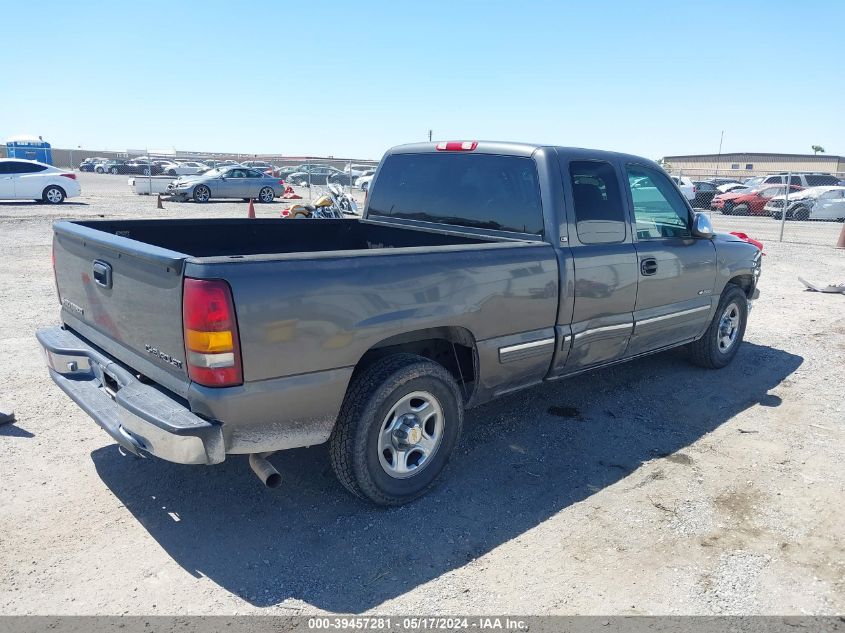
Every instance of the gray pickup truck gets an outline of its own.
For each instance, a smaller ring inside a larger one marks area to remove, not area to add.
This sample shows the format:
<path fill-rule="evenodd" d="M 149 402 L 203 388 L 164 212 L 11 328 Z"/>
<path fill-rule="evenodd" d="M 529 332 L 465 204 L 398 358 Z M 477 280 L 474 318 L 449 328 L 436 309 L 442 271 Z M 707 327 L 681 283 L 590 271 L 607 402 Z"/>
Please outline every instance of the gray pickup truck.
<path fill-rule="evenodd" d="M 340 480 L 352 493 L 380 504 L 401 504 L 424 494 L 443 469 L 459 437 L 465 409 L 527 387 L 684 344 L 694 362 L 713 369 L 728 365 L 740 346 L 760 273 L 761 253 L 756 247 L 730 235 L 715 235 L 706 216 L 695 215 L 681 192 L 655 163 L 636 156 L 592 150 L 493 142 L 453 142 L 402 146 L 388 151 L 377 169 L 362 219 L 342 220 L 196 219 L 56 222 L 53 254 L 62 325 L 37 331 L 54 381 L 128 452 L 189 464 L 216 464 L 233 454 L 247 454 L 253 470 L 270 487 L 282 479 L 266 458 L 274 451 L 329 442 L 331 462 Z"/>

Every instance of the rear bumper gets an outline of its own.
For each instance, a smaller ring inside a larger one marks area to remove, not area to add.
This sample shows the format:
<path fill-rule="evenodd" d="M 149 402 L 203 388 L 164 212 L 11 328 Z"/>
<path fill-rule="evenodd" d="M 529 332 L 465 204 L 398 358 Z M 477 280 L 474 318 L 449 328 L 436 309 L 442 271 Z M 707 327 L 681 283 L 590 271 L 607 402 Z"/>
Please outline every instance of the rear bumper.
<path fill-rule="evenodd" d="M 225 451 L 222 426 L 199 417 L 190 411 L 185 401 L 155 385 L 141 382 L 124 366 L 89 344 L 70 330 L 55 326 L 37 330 L 36 337 L 44 350 L 51 377 L 56 384 L 87 413 L 116 441 L 127 450 L 137 455 L 150 454 L 172 462 L 186 464 L 213 464 L 225 460 Z"/>

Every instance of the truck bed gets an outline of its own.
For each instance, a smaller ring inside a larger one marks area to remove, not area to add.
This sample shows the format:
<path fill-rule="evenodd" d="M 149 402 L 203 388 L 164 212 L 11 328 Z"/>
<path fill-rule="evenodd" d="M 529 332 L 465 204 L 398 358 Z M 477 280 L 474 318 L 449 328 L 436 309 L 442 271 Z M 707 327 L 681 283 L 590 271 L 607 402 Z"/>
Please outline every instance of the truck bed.
<path fill-rule="evenodd" d="M 517 313 L 528 331 L 552 325 L 557 309 L 557 264 L 551 245 L 538 240 L 479 235 L 443 229 L 424 229 L 364 220 L 219 219 L 62 221 L 55 224 L 54 262 L 64 324 L 130 369 L 190 400 L 191 383 L 183 362 L 182 292 L 184 278 L 223 279 L 231 286 L 239 323 L 245 382 L 266 381 L 285 376 L 353 366 L 368 347 L 381 340 L 411 329 L 459 326 L 484 337 L 515 333 L 506 326 Z"/>
<path fill-rule="evenodd" d="M 308 252 L 340 251 L 429 246 L 463 245 L 489 243 L 496 240 L 489 237 L 476 237 L 440 230 L 424 230 L 357 220 L 322 220 L 192 219 L 172 220 L 159 220 L 79 221 L 71 224 L 134 240 L 193 257 L 245 256 L 266 254 L 271 255 Z"/>

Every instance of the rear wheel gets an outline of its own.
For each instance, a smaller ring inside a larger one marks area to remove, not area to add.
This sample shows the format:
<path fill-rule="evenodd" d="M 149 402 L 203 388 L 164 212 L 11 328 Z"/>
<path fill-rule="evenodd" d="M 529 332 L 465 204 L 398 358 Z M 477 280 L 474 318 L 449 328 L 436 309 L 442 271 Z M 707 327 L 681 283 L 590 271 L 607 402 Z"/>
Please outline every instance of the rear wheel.
<path fill-rule="evenodd" d="M 358 376 L 349 388 L 330 440 L 330 452 L 333 469 L 343 485 L 356 496 L 369 499 L 380 505 L 398 505 L 409 502 L 423 495 L 433 484 L 445 466 L 459 438 L 463 421 L 463 403 L 458 385 L 449 372 L 437 363 L 413 354 L 398 354 L 378 361 Z"/>
<path fill-rule="evenodd" d="M 96 170 L 96 173 L 102 174 L 104 173 L 104 169 L 101 167 L 96 167 L 95 172 Z"/>
<path fill-rule="evenodd" d="M 798 207 L 793 211 L 792 215 L 793 219 L 798 220 L 808 220 L 810 214 L 809 210 L 804 207 Z"/>
<path fill-rule="evenodd" d="M 740 204 L 732 208 L 732 214 L 739 215 L 749 215 L 749 206 L 746 204 Z"/>
<path fill-rule="evenodd" d="M 43 201 L 52 204 L 61 204 L 65 199 L 66 195 L 63 189 L 55 185 L 51 185 L 44 189 L 42 196 Z"/>
<path fill-rule="evenodd" d="M 711 369 L 717 369 L 727 366 L 733 359 L 742 343 L 747 322 L 748 308 L 747 298 L 743 290 L 735 285 L 729 284 L 723 292 L 718 306 L 710 325 L 702 338 L 689 344 L 688 348 L 692 362 L 700 366 Z"/>
<path fill-rule="evenodd" d="M 119 171 L 117 167 L 113 167 L 109 170 L 111 174 L 116 175 L 118 174 L 118 170 Z"/>
<path fill-rule="evenodd" d="M 207 186 L 203 185 L 199 185 L 194 188 L 193 197 L 194 202 L 203 203 L 207 203 L 210 199 L 210 190 Z"/>
<path fill-rule="evenodd" d="M 264 187 L 259 191 L 258 200 L 263 203 L 270 203 L 274 201 L 275 195 L 274 190 L 270 187 Z"/>
<path fill-rule="evenodd" d="M 725 201 L 722 211 L 722 213 L 726 215 L 730 215 L 733 213 L 733 209 L 734 207 L 732 203 L 726 202 Z"/>

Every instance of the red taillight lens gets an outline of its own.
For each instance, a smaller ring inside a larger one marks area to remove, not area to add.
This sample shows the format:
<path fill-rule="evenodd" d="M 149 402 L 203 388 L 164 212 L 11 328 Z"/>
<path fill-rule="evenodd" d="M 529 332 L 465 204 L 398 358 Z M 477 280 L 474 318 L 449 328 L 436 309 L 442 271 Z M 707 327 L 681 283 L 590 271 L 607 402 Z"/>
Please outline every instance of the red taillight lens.
<path fill-rule="evenodd" d="M 69 178 L 75 180 L 76 180 L 76 175 L 72 173 L 61 173 L 63 174 L 59 174 L 63 177 Z"/>
<path fill-rule="evenodd" d="M 202 385 L 212 387 L 222 387 L 240 385 L 243 381 L 243 376 L 236 316 L 231 290 L 224 280 L 202 280 L 185 278 L 183 293 L 183 323 L 187 366 L 190 379 Z"/>
<path fill-rule="evenodd" d="M 280 179 L 278 182 L 279 185 L 284 185 L 285 183 L 285 181 Z"/>
<path fill-rule="evenodd" d="M 452 141 L 450 142 L 441 142 L 436 144 L 436 151 L 471 151 L 477 149 L 478 141 Z"/>

